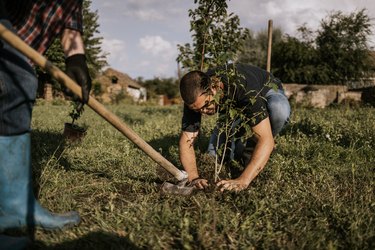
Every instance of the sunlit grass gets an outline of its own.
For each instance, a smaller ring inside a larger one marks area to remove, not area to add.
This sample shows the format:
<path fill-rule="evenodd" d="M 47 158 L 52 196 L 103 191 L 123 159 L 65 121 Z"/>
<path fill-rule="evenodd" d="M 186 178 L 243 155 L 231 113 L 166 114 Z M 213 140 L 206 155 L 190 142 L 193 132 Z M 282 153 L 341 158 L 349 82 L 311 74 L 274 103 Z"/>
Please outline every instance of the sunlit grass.
<path fill-rule="evenodd" d="M 375 182 L 375 109 L 366 107 L 357 108 L 339 107 L 321 110 L 294 108 L 290 126 L 277 139 L 277 147 L 265 169 L 246 191 L 239 193 L 200 192 L 190 197 L 162 196 L 159 191 L 159 186 L 166 178 L 160 167 L 127 139 L 87 107 L 79 123 L 88 125 L 88 133 L 82 143 L 72 144 L 64 142 L 62 135 L 64 122 L 70 122 L 68 105 L 57 105 L 45 104 L 36 106 L 33 115 L 33 130 L 32 134 L 34 178 L 39 199 L 44 206 L 55 212 L 78 210 L 82 217 L 82 223 L 78 227 L 64 231 L 48 232 L 37 230 L 35 236 L 37 249 L 236 249 L 266 248 L 309 249 L 374 249 L 375 245 Z M 107 107 L 176 166 L 180 167 L 178 156 L 178 139 L 180 130 L 181 110 L 179 106 L 165 107 L 124 105 Z M 205 120 L 203 132 L 198 141 L 198 161 L 206 178 L 213 179 L 213 165 L 205 157 L 204 152 L 213 120 Z"/>

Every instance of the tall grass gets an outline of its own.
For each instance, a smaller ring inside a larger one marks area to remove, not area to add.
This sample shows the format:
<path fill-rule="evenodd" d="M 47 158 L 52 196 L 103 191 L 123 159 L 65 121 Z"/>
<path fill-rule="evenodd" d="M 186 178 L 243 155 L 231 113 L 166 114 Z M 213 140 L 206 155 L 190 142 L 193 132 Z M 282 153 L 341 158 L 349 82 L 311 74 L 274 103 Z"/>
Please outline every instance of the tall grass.
<path fill-rule="evenodd" d="M 88 124 L 88 133 L 82 143 L 74 144 L 65 142 L 62 136 L 64 122 L 70 122 L 68 105 L 43 104 L 35 107 L 33 119 L 32 151 L 35 186 L 41 204 L 54 212 L 78 210 L 82 217 L 82 223 L 77 227 L 64 231 L 53 232 L 35 231 L 35 249 L 264 249 L 375 249 L 375 243 L 375 109 L 367 107 L 351 109 L 347 107 L 328 108 L 323 110 L 294 108 L 291 123 L 277 139 L 277 147 L 265 169 L 247 190 L 239 193 L 217 192 L 214 188 L 188 197 L 165 196 L 160 194 L 159 185 L 170 178 L 166 173 L 127 139 L 88 108 L 78 122 Z M 178 139 L 180 130 L 181 106 L 170 107 L 119 105 L 108 107 L 143 138 L 175 165 L 180 167 L 178 156 Z M 213 119 L 205 119 L 204 128 L 197 143 L 198 161 L 204 177 L 213 180 L 214 163 L 204 154 L 210 131 L 214 124 Z"/>

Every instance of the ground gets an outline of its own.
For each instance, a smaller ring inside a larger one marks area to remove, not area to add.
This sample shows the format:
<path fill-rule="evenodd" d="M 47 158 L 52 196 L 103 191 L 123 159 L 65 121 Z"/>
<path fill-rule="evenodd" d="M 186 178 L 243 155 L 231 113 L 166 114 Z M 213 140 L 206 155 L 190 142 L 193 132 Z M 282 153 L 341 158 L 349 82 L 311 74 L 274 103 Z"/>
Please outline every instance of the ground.
<path fill-rule="evenodd" d="M 40 202 L 51 211 L 58 212 L 77 210 L 83 219 L 78 227 L 63 231 L 47 232 L 40 230 L 25 232 L 9 232 L 18 235 L 27 234 L 35 239 L 34 249 L 245 249 L 260 248 L 317 249 L 374 249 L 375 245 L 375 182 L 375 125 L 373 121 L 375 109 L 368 107 L 333 107 L 322 110 L 300 108 L 293 105 L 293 115 L 290 124 L 277 139 L 277 147 L 265 169 L 246 191 L 239 193 L 217 192 L 213 189 L 187 197 L 166 196 L 160 194 L 160 185 L 170 177 L 161 171 L 160 167 L 120 133 L 88 108 L 77 123 L 88 125 L 87 135 L 81 143 L 66 143 L 62 135 L 64 122 L 69 122 L 69 105 L 54 105 L 40 102 L 35 108 L 33 119 L 32 152 L 35 186 Z M 178 158 L 178 141 L 182 108 L 178 106 L 165 107 L 123 104 L 107 107 L 132 128 L 153 147 L 176 166 L 181 168 Z M 214 123 L 212 119 L 206 119 L 197 146 L 198 162 L 203 176 L 213 182 L 213 166 L 204 153 L 210 130 Z M 223 177 L 230 174 L 224 170 Z"/>

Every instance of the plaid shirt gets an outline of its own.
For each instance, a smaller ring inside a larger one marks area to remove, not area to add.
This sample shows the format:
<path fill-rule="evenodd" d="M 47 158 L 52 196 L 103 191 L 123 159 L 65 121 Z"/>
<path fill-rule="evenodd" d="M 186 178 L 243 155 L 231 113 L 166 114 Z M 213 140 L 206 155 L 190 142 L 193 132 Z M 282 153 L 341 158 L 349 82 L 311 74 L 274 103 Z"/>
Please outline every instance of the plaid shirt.
<path fill-rule="evenodd" d="M 16 14 L 10 16 L 10 19 L 19 36 L 28 44 L 42 54 L 47 50 L 57 36 L 61 36 L 64 29 L 67 28 L 77 30 L 82 33 L 82 4 L 83 0 L 55 0 L 51 1 L 41 0 L 34 0 L 31 5 L 31 10 L 25 15 L 17 15 L 17 11 L 13 12 Z M 18 0 L 11 0 L 14 1 Z"/>

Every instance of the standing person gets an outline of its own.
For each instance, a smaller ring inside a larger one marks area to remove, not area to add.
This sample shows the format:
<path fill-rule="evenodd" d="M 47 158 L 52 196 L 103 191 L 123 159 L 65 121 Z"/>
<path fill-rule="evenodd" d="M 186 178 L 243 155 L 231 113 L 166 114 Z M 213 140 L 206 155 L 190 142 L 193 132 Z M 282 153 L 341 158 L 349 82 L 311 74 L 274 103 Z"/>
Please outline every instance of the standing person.
<path fill-rule="evenodd" d="M 17 51 L 4 41 L 0 39 L 0 232 L 13 228 L 38 227 L 49 230 L 61 229 L 79 224 L 80 218 L 78 212 L 70 212 L 63 214 L 54 214 L 42 207 L 36 199 L 32 190 L 31 149 L 30 138 L 32 111 L 36 96 L 38 82 L 33 68 L 28 59 Z M 44 53 L 49 47 L 55 38 L 60 37 L 65 57 L 66 71 L 82 88 L 83 103 L 87 103 L 91 84 L 91 79 L 88 73 L 82 36 L 82 0 L 57 0 L 53 1 L 33 0 L 0 0 L 0 23 L 14 32 L 24 41 L 40 53 Z M 14 239 L 6 240 L 5 236 L 1 236 L 0 242 L 4 248 L 7 243 L 17 245 Z"/>
<path fill-rule="evenodd" d="M 206 73 L 199 71 L 192 71 L 183 76 L 180 82 L 180 91 L 184 104 L 182 123 L 182 130 L 179 141 L 180 159 L 183 166 L 188 175 L 188 180 L 200 190 L 208 186 L 207 180 L 199 177 L 194 148 L 194 141 L 199 132 L 202 114 L 212 115 L 217 112 L 221 115 L 227 114 L 225 103 L 230 99 L 235 107 L 241 109 L 243 114 L 247 117 L 246 121 L 242 120 L 236 120 L 236 126 L 245 121 L 251 128 L 253 136 L 242 143 L 240 139 L 234 140 L 230 151 L 235 160 L 242 160 L 245 169 L 240 176 L 234 179 L 222 180 L 217 183 L 221 191 L 226 190 L 240 191 L 246 189 L 267 163 L 275 145 L 274 138 L 282 129 L 289 119 L 290 113 L 290 106 L 287 98 L 284 93 L 281 81 L 266 71 L 254 66 L 242 64 L 230 64 L 228 68 L 222 67 L 210 70 Z M 218 152 L 218 148 L 224 143 L 224 135 L 219 133 L 220 128 L 224 125 L 218 122 L 210 138 L 208 149 L 208 153 L 215 156 Z M 225 70 L 236 72 L 235 79 L 229 84 Z M 251 146 L 251 157 L 246 153 Z M 273 89 L 271 85 L 277 85 L 277 91 Z M 214 101 L 218 94 L 219 101 Z"/>

